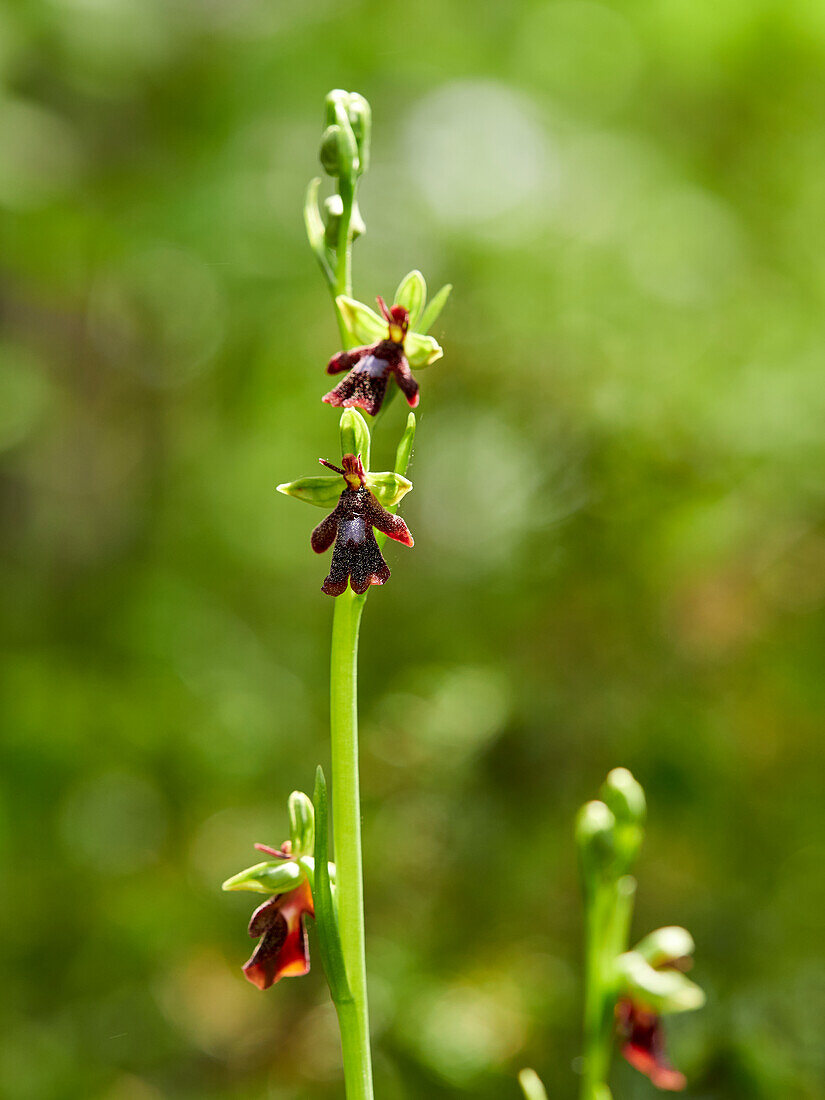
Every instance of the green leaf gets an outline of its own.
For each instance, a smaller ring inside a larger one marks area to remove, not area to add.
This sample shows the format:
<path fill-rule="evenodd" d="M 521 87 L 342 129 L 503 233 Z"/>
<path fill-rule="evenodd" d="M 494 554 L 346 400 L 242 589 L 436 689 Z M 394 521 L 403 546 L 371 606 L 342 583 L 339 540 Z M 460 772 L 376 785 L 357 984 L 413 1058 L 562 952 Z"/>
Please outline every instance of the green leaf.
<path fill-rule="evenodd" d="M 520 1071 L 518 1077 L 521 1088 L 524 1094 L 525 1100 L 547 1100 L 547 1094 L 543 1084 L 537 1073 L 533 1069 L 525 1068 Z"/>
<path fill-rule="evenodd" d="M 407 358 L 410 366 L 420 368 L 431 364 L 443 356 L 443 350 L 433 336 L 428 336 L 413 332 L 408 332 L 404 345 Z"/>
<path fill-rule="evenodd" d="M 319 765 L 316 772 L 316 781 L 313 799 L 316 819 L 315 850 L 315 888 L 313 897 L 321 958 L 333 1002 L 337 1005 L 354 1000 L 348 982 L 329 876 L 328 853 L 328 817 L 326 784 L 323 772 Z"/>
<path fill-rule="evenodd" d="M 223 891 L 247 891 L 266 894 L 277 894 L 290 891 L 299 885 L 303 877 L 303 872 L 297 864 L 291 861 L 268 861 L 250 867 L 226 880 L 222 885 Z"/>
<path fill-rule="evenodd" d="M 336 303 L 347 328 L 356 340 L 361 344 L 372 344 L 379 340 L 387 338 L 388 332 L 387 322 L 366 305 L 352 298 L 340 294 L 336 299 Z"/>
<path fill-rule="evenodd" d="M 416 418 L 414 412 L 408 414 L 405 430 L 397 447 L 395 465 L 395 473 L 401 475 L 405 475 L 409 465 L 416 429 Z"/>
<path fill-rule="evenodd" d="M 413 487 L 411 482 L 405 477 L 393 472 L 369 473 L 365 479 L 368 487 L 382 505 L 386 508 L 394 507 Z"/>
<path fill-rule="evenodd" d="M 277 486 L 277 491 L 307 503 L 326 509 L 331 509 L 337 504 L 344 489 L 344 484 L 341 475 L 331 475 L 309 476 L 288 483 L 283 483 Z"/>
<path fill-rule="evenodd" d="M 637 951 L 629 951 L 619 956 L 616 963 L 620 984 L 620 996 L 625 996 L 659 1014 L 670 1014 L 699 1009 L 705 1002 L 704 992 L 680 971 L 672 968 L 655 969 Z"/>
<path fill-rule="evenodd" d="M 431 300 L 424 311 L 420 323 L 416 326 L 416 330 L 423 334 L 428 332 L 439 316 L 449 296 L 452 289 L 452 284 L 445 284 Z"/>
<path fill-rule="evenodd" d="M 288 800 L 288 813 L 290 824 L 290 838 L 292 846 L 292 851 L 295 856 L 311 853 L 314 848 L 314 811 L 312 802 L 307 795 L 299 791 L 293 791 Z"/>
<path fill-rule="evenodd" d="M 413 270 L 404 277 L 396 290 L 393 303 L 404 306 L 409 311 L 409 326 L 410 330 L 416 330 L 426 299 L 426 284 L 423 276 L 419 270 Z"/>
<path fill-rule="evenodd" d="M 356 408 L 345 408 L 341 415 L 339 427 L 341 450 L 342 455 L 349 454 L 360 455 L 365 469 L 369 471 L 370 458 L 371 438 L 368 426 L 362 414 Z"/>

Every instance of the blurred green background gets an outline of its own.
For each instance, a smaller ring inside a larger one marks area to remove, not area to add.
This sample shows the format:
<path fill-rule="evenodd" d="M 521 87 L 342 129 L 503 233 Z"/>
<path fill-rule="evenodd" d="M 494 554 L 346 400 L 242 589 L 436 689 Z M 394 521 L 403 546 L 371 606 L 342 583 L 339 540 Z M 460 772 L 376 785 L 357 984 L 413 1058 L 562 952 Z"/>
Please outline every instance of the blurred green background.
<path fill-rule="evenodd" d="M 242 978 L 252 897 L 219 893 L 222 878 L 255 860 L 251 842 L 285 839 L 285 797 L 325 763 L 329 600 L 318 592 L 326 569 L 307 544 L 319 514 L 273 491 L 337 452 L 336 416 L 319 401 L 337 328 L 300 219 L 331 86 L 362 91 L 374 105 L 373 165 L 360 194 L 368 231 L 355 250 L 355 293 L 387 295 L 412 266 L 456 289 L 435 330 L 447 354 L 426 372 L 406 515 L 416 551 L 389 548 L 393 581 L 370 597 L 362 633 L 363 780 L 369 964 L 380 1098 L 516 1098 L 515 1071 L 535 1064 L 553 1097 L 573 1097 L 579 1025 L 581 916 L 571 835 L 573 814 L 614 764 L 628 765 L 646 786 L 651 811 L 634 933 L 677 921 L 693 930 L 707 1010 L 671 1023 L 672 1054 L 697 1098 L 821 1098 L 825 1093 L 824 859 L 825 337 L 825 7 L 779 0 L 349 3 L 322 0 L 23 0 L 0 9 L 0 496 L 3 564 L 0 1095 L 18 1100 L 293 1100 L 341 1096 L 336 1032 L 320 968 L 262 995 Z M 378 463 L 393 452 L 405 409 L 395 401 L 376 441 Z M 651 1097 L 648 1081 L 617 1064 L 616 1100 Z"/>

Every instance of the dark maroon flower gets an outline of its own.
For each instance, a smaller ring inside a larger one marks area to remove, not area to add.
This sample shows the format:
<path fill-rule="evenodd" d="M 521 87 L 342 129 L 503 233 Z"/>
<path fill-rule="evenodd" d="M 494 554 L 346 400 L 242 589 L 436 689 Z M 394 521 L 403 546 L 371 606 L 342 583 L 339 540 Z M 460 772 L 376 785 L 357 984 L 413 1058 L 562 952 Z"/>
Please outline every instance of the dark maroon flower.
<path fill-rule="evenodd" d="M 305 975 L 310 969 L 307 935 L 304 919 L 307 915 L 314 916 L 313 900 L 309 883 L 305 877 L 296 888 L 270 898 L 254 911 L 249 926 L 249 935 L 262 937 L 243 969 L 247 979 L 263 991 L 284 977 Z"/>
<path fill-rule="evenodd" d="M 355 593 L 362 594 L 372 585 L 382 585 L 391 575 L 375 539 L 373 528 L 380 530 L 396 541 L 411 547 L 415 541 L 402 518 L 387 511 L 367 487 L 364 467 L 359 456 L 348 454 L 342 458 L 343 469 L 321 460 L 325 466 L 343 475 L 346 485 L 334 510 L 311 533 L 311 547 L 317 553 L 323 553 L 335 541 L 330 572 L 322 587 L 322 591 L 336 597 L 345 591 L 348 581 Z"/>
<path fill-rule="evenodd" d="M 390 310 L 379 296 L 377 300 L 388 327 L 388 337 L 373 344 L 338 353 L 331 358 L 327 367 L 327 373 L 332 375 L 347 371 L 347 376 L 332 390 L 322 397 L 324 402 L 337 407 L 359 407 L 374 416 L 381 408 L 390 378 L 394 376 L 410 407 L 415 408 L 419 401 L 419 386 L 411 371 L 405 351 L 405 340 L 409 326 L 409 312 L 404 306 L 394 305 Z"/>
<path fill-rule="evenodd" d="M 663 1090 L 679 1091 L 685 1088 L 687 1078 L 672 1067 L 666 1055 L 664 1027 L 661 1015 L 627 998 L 618 1001 L 616 1008 L 617 1031 L 622 1041 L 621 1054 L 632 1066 L 647 1076 L 655 1086 Z"/>

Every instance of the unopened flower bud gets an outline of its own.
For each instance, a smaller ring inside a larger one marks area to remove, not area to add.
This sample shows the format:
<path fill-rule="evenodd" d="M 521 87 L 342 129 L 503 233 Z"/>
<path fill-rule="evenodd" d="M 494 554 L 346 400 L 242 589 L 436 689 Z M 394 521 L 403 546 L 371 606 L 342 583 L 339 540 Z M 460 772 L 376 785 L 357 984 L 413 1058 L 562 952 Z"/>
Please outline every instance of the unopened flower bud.
<path fill-rule="evenodd" d="M 629 869 L 637 857 L 644 835 L 643 826 L 646 814 L 646 802 L 643 789 L 628 769 L 619 767 L 612 770 L 608 775 L 600 791 L 601 798 L 611 811 L 616 819 L 616 832 L 615 836 L 617 853 L 625 869 Z"/>
<path fill-rule="evenodd" d="M 307 795 L 299 791 L 293 791 L 288 800 L 288 811 L 290 826 L 290 836 L 292 851 L 295 856 L 310 855 L 314 850 L 314 810 L 312 802 Z"/>
<path fill-rule="evenodd" d="M 350 93 L 348 100 L 348 116 L 357 145 L 359 164 L 358 173 L 364 173 L 369 167 L 370 144 L 371 136 L 371 109 L 367 100 L 358 93 Z"/>
<path fill-rule="evenodd" d="M 348 407 L 343 410 L 339 424 L 340 443 L 342 455 L 347 454 L 360 455 L 365 469 L 369 471 L 370 461 L 370 446 L 371 442 L 370 431 L 364 418 L 356 408 Z"/>
<path fill-rule="evenodd" d="M 575 837 L 579 848 L 583 875 L 586 882 L 590 881 L 595 875 L 604 875 L 611 867 L 615 859 L 614 833 L 616 821 L 613 814 L 603 802 L 594 800 L 587 803 L 580 810 L 576 820 Z"/>
<path fill-rule="evenodd" d="M 319 152 L 319 158 L 322 165 L 327 174 L 334 177 L 351 176 L 357 168 L 358 159 L 355 138 L 349 125 L 346 121 L 343 125 L 335 124 L 328 126 L 323 135 Z"/>

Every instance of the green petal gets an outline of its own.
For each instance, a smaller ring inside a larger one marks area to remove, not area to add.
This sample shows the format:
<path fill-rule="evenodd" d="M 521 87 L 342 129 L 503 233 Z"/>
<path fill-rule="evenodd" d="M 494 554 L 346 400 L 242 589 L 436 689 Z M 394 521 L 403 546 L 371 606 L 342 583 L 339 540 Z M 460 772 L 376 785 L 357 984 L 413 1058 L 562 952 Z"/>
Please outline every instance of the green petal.
<path fill-rule="evenodd" d="M 405 477 L 393 472 L 383 472 L 367 475 L 366 480 L 368 487 L 383 507 L 390 508 L 397 504 L 413 487 L 411 482 Z"/>
<path fill-rule="evenodd" d="M 290 860 L 281 862 L 269 861 L 252 866 L 226 880 L 222 885 L 223 891 L 247 891 L 268 894 L 277 894 L 291 891 L 299 885 L 305 873 L 296 863 Z"/>
<path fill-rule="evenodd" d="M 681 972 L 675 969 L 654 969 L 636 950 L 620 955 L 616 962 L 621 984 L 620 995 L 625 996 L 659 1014 L 670 1014 L 694 1010 L 702 1007 L 705 1001 L 704 992 Z"/>
<path fill-rule="evenodd" d="M 368 426 L 364 418 L 356 408 L 347 408 L 342 412 L 339 429 L 342 456 L 348 454 L 360 455 L 365 469 L 369 471 L 371 438 Z"/>
<path fill-rule="evenodd" d="M 321 475 L 301 478 L 289 483 L 284 483 L 277 486 L 277 491 L 305 502 L 328 510 L 333 508 L 338 502 L 344 487 L 343 478 L 339 475 Z"/>
<path fill-rule="evenodd" d="M 405 429 L 396 451 L 395 472 L 401 475 L 405 475 L 408 468 L 416 429 L 416 418 L 414 412 L 409 412 Z"/>
<path fill-rule="evenodd" d="M 410 366 L 420 368 L 431 364 L 443 356 L 443 350 L 433 337 L 413 332 L 408 332 L 404 345 L 407 358 Z"/>
<path fill-rule="evenodd" d="M 409 313 L 409 325 L 410 329 L 416 330 L 426 299 L 426 284 L 423 276 L 419 270 L 413 270 L 406 275 L 399 285 L 395 293 L 393 304 L 405 306 Z"/>
<path fill-rule="evenodd" d="M 424 312 L 419 325 L 416 326 L 417 331 L 424 333 L 428 332 L 439 316 L 449 296 L 452 289 L 452 284 L 445 284 L 432 299 L 427 306 Z"/>
<path fill-rule="evenodd" d="M 347 328 L 359 344 L 372 344 L 379 340 L 387 338 L 388 332 L 387 322 L 367 306 L 360 302 L 344 295 L 336 297 L 336 303 Z"/>

